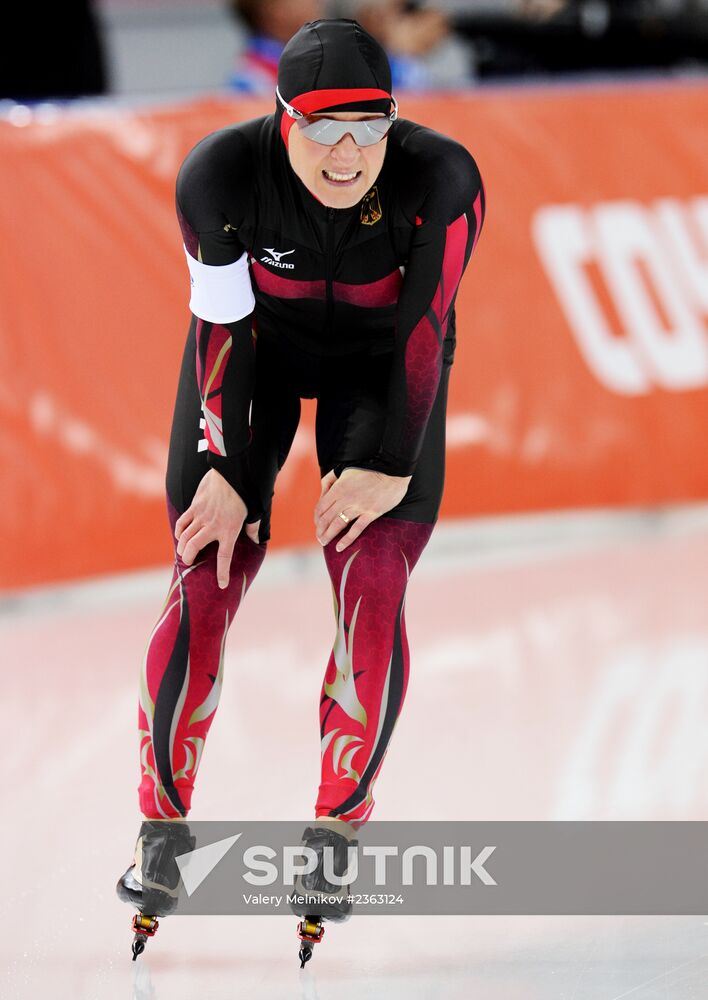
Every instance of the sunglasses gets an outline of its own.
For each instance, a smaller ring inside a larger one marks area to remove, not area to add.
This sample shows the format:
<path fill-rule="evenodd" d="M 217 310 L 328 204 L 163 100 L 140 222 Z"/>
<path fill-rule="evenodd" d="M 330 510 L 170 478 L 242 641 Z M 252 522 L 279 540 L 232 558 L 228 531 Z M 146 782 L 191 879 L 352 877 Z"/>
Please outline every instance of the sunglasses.
<path fill-rule="evenodd" d="M 288 116 L 292 118 L 306 137 L 322 145 L 335 145 L 347 134 L 351 134 L 355 143 L 360 146 L 368 146 L 378 143 L 385 137 L 398 114 L 397 102 L 391 97 L 393 107 L 389 115 L 381 118 L 353 121 L 345 121 L 303 114 L 285 101 L 276 86 L 276 95 Z"/>

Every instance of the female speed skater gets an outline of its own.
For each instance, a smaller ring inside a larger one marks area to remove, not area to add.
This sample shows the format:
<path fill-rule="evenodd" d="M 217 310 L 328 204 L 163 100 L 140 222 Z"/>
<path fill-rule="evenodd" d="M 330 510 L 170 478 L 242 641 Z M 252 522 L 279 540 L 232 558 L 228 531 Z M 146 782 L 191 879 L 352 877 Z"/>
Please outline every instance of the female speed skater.
<path fill-rule="evenodd" d="M 459 283 L 479 236 L 485 213 L 484 190 L 475 160 L 462 145 L 431 129 L 399 117 L 386 52 L 356 21 L 333 19 L 306 23 L 286 45 L 279 63 L 274 113 L 208 134 L 187 156 L 177 177 L 176 202 L 190 276 L 192 313 L 174 409 L 166 482 L 168 512 L 175 548 L 173 575 L 166 600 L 148 642 L 141 673 L 139 708 L 141 825 L 133 863 L 117 883 L 118 895 L 142 911 L 135 917 L 134 957 L 154 930 L 157 917 L 173 910 L 179 877 L 173 857 L 194 846 L 186 819 L 202 752 L 220 698 L 227 632 L 267 553 L 272 495 L 298 426 L 301 398 L 316 398 L 316 448 L 322 479 L 314 521 L 335 596 L 336 634 L 320 694 L 321 782 L 303 842 L 317 852 L 318 868 L 302 880 L 307 891 L 331 892 L 319 862 L 327 844 L 340 856 L 373 812 L 373 790 L 405 698 L 410 667 L 403 607 L 408 580 L 436 524 L 443 490 L 447 385 L 455 347 L 455 300 Z M 322 919 L 345 920 L 351 909 L 344 896 L 329 912 L 300 911 L 301 963 L 322 934 Z"/>

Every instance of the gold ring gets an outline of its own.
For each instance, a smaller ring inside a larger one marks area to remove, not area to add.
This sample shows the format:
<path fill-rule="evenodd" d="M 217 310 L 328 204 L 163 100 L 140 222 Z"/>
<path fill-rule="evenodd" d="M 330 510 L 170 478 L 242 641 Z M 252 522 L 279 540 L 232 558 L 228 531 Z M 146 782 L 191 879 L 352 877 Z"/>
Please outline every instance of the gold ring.
<path fill-rule="evenodd" d="M 340 512 L 338 516 L 347 524 L 350 523 L 350 518 L 346 516 L 347 515 L 342 512 Z"/>

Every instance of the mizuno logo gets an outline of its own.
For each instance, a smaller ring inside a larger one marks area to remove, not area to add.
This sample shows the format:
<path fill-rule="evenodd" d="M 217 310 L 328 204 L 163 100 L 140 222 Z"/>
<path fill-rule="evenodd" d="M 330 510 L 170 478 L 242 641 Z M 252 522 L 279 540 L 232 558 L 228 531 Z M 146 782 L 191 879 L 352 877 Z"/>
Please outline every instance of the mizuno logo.
<path fill-rule="evenodd" d="M 266 254 L 270 255 L 261 258 L 261 261 L 270 265 L 283 268 L 294 269 L 294 264 L 287 262 L 282 262 L 281 257 L 294 253 L 295 249 L 288 251 L 283 251 L 279 252 L 272 248 L 263 248 Z"/>

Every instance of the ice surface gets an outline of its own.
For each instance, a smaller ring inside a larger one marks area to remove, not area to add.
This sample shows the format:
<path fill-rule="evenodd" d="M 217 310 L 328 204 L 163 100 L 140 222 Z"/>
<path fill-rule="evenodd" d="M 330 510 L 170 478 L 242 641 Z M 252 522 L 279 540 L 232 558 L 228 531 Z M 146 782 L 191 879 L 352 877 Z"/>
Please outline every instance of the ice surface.
<path fill-rule="evenodd" d="M 114 882 L 130 862 L 137 829 L 137 676 L 145 643 L 168 584 L 168 570 L 110 588 L 97 587 L 5 607 L 1 614 L 3 758 L 8 769 L 1 836 L 3 876 L 0 998 L 218 1000 L 243 996 L 323 1000 L 480 997 L 486 1000 L 687 1000 L 708 995 L 708 925 L 703 917 L 360 917 L 329 929 L 307 970 L 299 972 L 294 917 L 177 917 L 166 920 L 138 963 L 130 962 L 130 911 L 114 894 Z M 707 814 L 708 696 L 708 530 L 699 523 L 678 528 L 658 522 L 654 528 L 566 538 L 561 531 L 531 545 L 482 545 L 477 537 L 451 555 L 425 554 L 412 578 L 406 607 L 413 667 L 407 699 L 375 791 L 375 819 L 705 819 Z M 229 636 L 224 694 L 205 749 L 191 815 L 195 819 L 284 819 L 310 815 L 319 781 L 318 695 L 332 633 L 330 587 L 322 565 L 302 573 L 272 572 L 255 583 Z"/>

